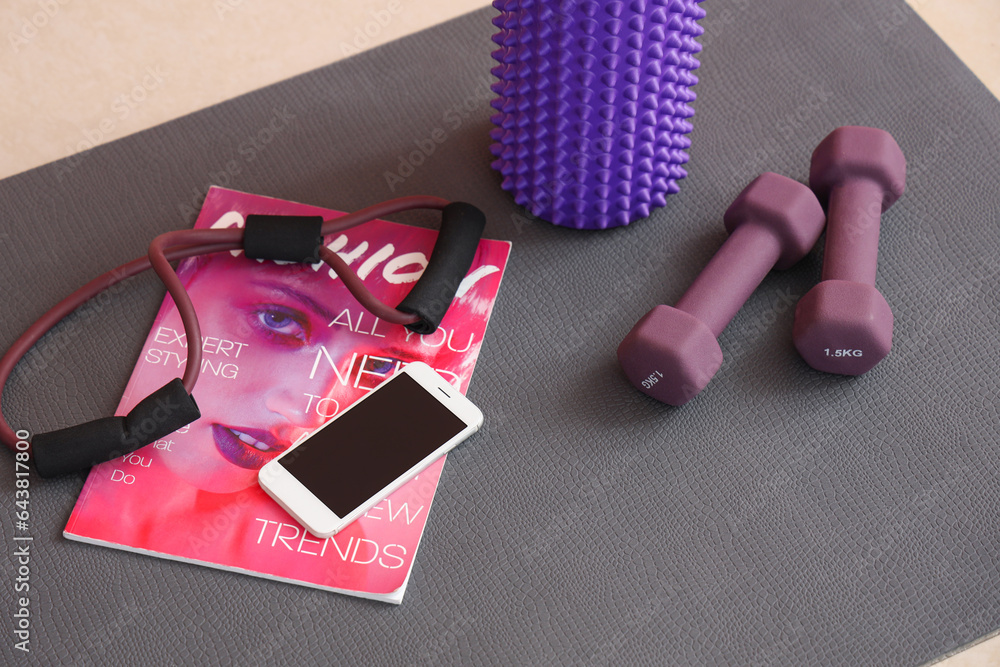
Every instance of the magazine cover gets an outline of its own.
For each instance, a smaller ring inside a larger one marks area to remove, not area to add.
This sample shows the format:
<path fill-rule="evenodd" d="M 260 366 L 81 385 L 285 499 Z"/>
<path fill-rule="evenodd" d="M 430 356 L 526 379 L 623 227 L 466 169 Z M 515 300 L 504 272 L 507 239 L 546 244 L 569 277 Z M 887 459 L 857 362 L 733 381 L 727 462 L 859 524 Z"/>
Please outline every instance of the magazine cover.
<path fill-rule="evenodd" d="M 323 540 L 310 535 L 258 487 L 257 470 L 307 433 L 315 430 L 412 360 L 425 362 L 466 393 L 510 251 L 510 242 L 483 240 L 448 312 L 435 332 L 423 336 L 377 319 L 358 304 L 326 264 L 305 265 L 246 259 L 240 250 L 184 260 L 177 270 L 195 305 L 203 335 L 203 370 L 193 393 L 203 417 L 148 447 L 92 468 L 64 531 L 66 538 L 396 603 L 401 602 L 444 463 L 443 457 L 337 535 Z M 438 233 L 434 230 L 376 220 L 324 239 L 385 303 L 398 304 L 423 271 Z M 183 373 L 188 343 L 173 299 L 167 296 L 154 322 L 116 414 L 122 416 L 147 395 Z M 208 193 L 194 228 L 241 227 L 247 213 L 338 216 L 335 211 L 214 187 Z M 474 437 L 462 447 L 481 446 Z"/>

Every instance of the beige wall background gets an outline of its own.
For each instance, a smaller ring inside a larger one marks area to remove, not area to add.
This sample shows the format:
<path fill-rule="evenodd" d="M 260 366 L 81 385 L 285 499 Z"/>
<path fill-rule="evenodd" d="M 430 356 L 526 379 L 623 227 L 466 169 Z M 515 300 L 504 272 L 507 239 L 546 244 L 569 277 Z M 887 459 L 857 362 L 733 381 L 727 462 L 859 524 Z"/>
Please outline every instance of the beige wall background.
<path fill-rule="evenodd" d="M 110 0 L 92 3 L 81 0 L 4 0 L 0 6 L 0 177 L 5 177 L 156 125 L 428 27 L 489 4 L 483 0 L 351 0 L 336 3 L 305 0 L 177 0 L 169 2 Z"/>
<path fill-rule="evenodd" d="M 106 0 L 98 3 L 79 0 L 2 0 L 0 14 L 0 179 L 130 134 L 332 62 L 488 5 L 488 0 L 346 0 L 322 3 L 304 0 L 196 0 Z M 994 93 L 1000 98 L 1000 0 L 907 0 Z M 981 667 L 1000 664 L 1000 636 L 940 663 L 946 667 Z M 717 0 L 707 0 L 706 7 L 710 13 Z M 906 20 L 902 14 L 885 20 Z"/>

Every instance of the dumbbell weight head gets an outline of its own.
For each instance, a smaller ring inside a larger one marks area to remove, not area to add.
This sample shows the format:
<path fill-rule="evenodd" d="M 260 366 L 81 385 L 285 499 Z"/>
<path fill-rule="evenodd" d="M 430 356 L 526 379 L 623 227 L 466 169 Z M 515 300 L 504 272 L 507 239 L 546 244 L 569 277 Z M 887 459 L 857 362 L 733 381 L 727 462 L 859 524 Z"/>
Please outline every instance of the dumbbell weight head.
<path fill-rule="evenodd" d="M 828 207 L 832 190 L 848 181 L 860 179 L 872 181 L 878 185 L 881 192 L 879 213 L 886 212 L 905 192 L 906 161 L 901 149 L 891 134 L 878 128 L 855 126 L 843 126 L 834 130 L 817 145 L 811 157 L 809 184 L 823 206 Z"/>
<path fill-rule="evenodd" d="M 807 186 L 777 174 L 764 173 L 748 185 L 728 209 L 724 217 L 728 238 L 674 307 L 662 305 L 656 307 L 639 320 L 619 346 L 617 353 L 620 364 L 632 384 L 653 398 L 672 405 L 682 405 L 699 393 L 720 368 L 723 358 L 717 337 L 771 268 L 787 268 L 807 254 L 822 231 L 825 218 L 819 203 Z"/>
<path fill-rule="evenodd" d="M 667 305 L 658 305 L 639 320 L 618 347 L 617 356 L 620 364 L 630 382 L 644 393 L 662 402 L 676 406 L 686 404 L 703 389 L 721 367 L 723 355 L 715 334 L 702 322 L 691 314 Z"/>
<path fill-rule="evenodd" d="M 800 182 L 772 172 L 765 172 L 745 187 L 724 213 L 724 225 L 731 237 L 740 226 L 751 225 L 763 227 L 780 241 L 780 254 L 771 268 L 782 270 L 788 269 L 806 256 L 815 245 L 825 225 L 825 215 L 815 194 Z"/>
<path fill-rule="evenodd" d="M 887 302 L 874 286 L 851 281 L 827 280 L 814 286 L 797 304 L 793 328 L 793 341 L 801 356 L 812 368 L 826 372 L 851 376 L 863 374 L 880 362 L 891 350 L 893 323 L 893 315 Z"/>
<path fill-rule="evenodd" d="M 796 348 L 807 363 L 817 370 L 846 375 L 859 375 L 871 369 L 889 353 L 892 344 L 893 316 L 888 303 L 875 287 L 880 216 L 899 199 L 905 188 L 906 162 L 901 150 L 890 134 L 877 128 L 861 127 L 841 127 L 833 131 L 814 150 L 810 172 L 810 185 L 828 208 L 827 236 L 822 281 L 802 298 L 796 308 L 793 337 Z"/>

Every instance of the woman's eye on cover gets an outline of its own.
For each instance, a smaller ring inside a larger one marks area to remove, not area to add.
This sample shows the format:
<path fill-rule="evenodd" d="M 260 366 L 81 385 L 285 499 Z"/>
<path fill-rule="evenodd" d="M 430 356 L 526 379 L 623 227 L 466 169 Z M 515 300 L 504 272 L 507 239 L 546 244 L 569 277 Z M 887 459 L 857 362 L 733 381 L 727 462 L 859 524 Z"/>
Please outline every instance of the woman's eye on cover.
<path fill-rule="evenodd" d="M 369 370 L 375 373 L 385 374 L 392 370 L 394 365 L 395 360 L 386 358 L 373 357 L 369 359 L 368 370 Z"/>
<path fill-rule="evenodd" d="M 352 369 L 352 376 L 356 379 L 354 386 L 360 388 L 368 390 L 373 389 L 393 374 L 408 362 L 398 358 L 386 356 L 378 356 L 365 354 L 358 357 Z"/>
<path fill-rule="evenodd" d="M 268 306 L 257 311 L 255 316 L 257 328 L 266 336 L 277 341 L 290 344 L 305 344 L 308 333 L 307 327 L 302 316 L 282 308 Z"/>

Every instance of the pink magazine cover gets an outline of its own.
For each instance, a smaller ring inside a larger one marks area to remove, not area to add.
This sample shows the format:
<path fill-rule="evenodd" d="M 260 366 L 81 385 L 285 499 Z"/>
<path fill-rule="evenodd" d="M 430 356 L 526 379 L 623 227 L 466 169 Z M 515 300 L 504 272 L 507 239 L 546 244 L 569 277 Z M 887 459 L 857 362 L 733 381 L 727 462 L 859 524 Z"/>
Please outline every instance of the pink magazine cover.
<path fill-rule="evenodd" d="M 201 323 L 204 356 L 201 376 L 193 392 L 203 417 L 151 446 L 92 468 L 64 532 L 66 538 L 396 603 L 401 602 L 444 463 L 444 457 L 337 535 L 322 540 L 308 533 L 257 486 L 257 470 L 307 432 L 312 432 L 410 361 L 422 360 L 466 393 L 510 251 L 510 242 L 483 240 L 453 303 L 435 333 L 420 335 L 379 320 L 362 308 L 326 265 L 289 265 L 245 258 L 240 251 L 184 260 L 177 270 L 195 305 Z M 324 239 L 384 302 L 399 303 L 423 270 L 438 232 L 379 219 Z M 141 399 L 183 373 L 187 343 L 176 307 L 168 295 L 158 313 L 116 414 L 124 415 Z M 247 213 L 340 216 L 326 209 L 213 187 L 208 193 L 194 228 L 241 227 Z M 474 437 L 462 447 L 481 446 Z"/>

